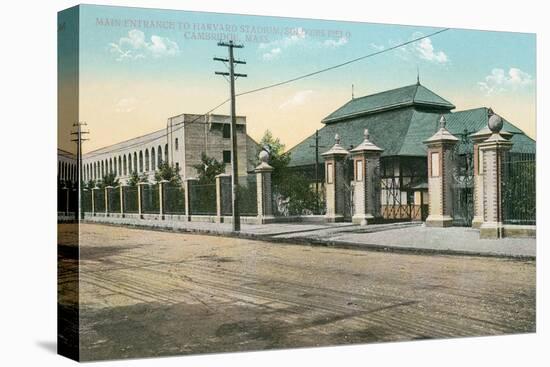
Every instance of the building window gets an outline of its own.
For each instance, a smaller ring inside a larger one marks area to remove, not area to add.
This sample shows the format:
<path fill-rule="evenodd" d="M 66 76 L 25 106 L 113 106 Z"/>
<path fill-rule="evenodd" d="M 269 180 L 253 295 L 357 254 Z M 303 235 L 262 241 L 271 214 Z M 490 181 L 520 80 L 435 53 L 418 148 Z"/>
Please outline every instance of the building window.
<path fill-rule="evenodd" d="M 157 163 L 158 161 L 158 167 L 160 167 L 162 163 L 162 149 L 160 145 L 159 144 L 157 152 L 158 158 Z"/>
<path fill-rule="evenodd" d="M 223 162 L 226 163 L 231 163 L 231 151 L 228 150 L 224 150 L 223 153 Z"/>
<path fill-rule="evenodd" d="M 440 175 L 440 157 L 439 152 L 432 152 L 431 155 L 431 177 L 439 177 Z"/>
<path fill-rule="evenodd" d="M 361 159 L 357 160 L 356 161 L 356 175 L 355 179 L 358 183 L 359 182 L 363 181 L 363 160 L 359 160 Z"/>
<path fill-rule="evenodd" d="M 229 124 L 223 124 L 222 130 L 223 138 L 225 139 L 229 139 L 231 136 L 231 125 Z"/>
<path fill-rule="evenodd" d="M 179 148 L 179 142 L 178 138 L 175 138 L 175 150 L 177 151 Z"/>
<path fill-rule="evenodd" d="M 180 168 L 179 167 L 179 162 L 176 162 L 176 172 L 179 172 Z"/>
<path fill-rule="evenodd" d="M 332 184 L 333 182 L 333 177 L 334 173 L 333 164 L 331 163 L 327 163 L 326 169 L 327 167 L 327 172 L 326 176 L 327 184 Z"/>

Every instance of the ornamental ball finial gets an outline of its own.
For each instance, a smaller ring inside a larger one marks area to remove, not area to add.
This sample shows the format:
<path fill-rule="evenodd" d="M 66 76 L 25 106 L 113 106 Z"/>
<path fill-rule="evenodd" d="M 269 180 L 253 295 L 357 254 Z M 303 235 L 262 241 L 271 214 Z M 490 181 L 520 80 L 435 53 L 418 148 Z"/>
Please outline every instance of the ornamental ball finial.
<path fill-rule="evenodd" d="M 268 163 L 269 158 L 269 154 L 266 150 L 262 149 L 259 154 L 259 158 L 261 162 L 262 163 Z"/>
<path fill-rule="evenodd" d="M 499 133 L 501 130 L 503 126 L 503 122 L 502 118 L 498 115 L 494 114 L 489 117 L 488 124 L 489 129 L 494 133 Z"/>
<path fill-rule="evenodd" d="M 367 140 L 368 140 L 370 136 L 369 133 L 368 129 L 365 129 L 364 132 L 364 139 Z"/>
<path fill-rule="evenodd" d="M 445 129 L 446 127 L 446 120 L 444 115 L 441 115 L 439 122 L 440 125 L 440 129 Z"/>
<path fill-rule="evenodd" d="M 339 134 L 335 134 L 335 142 L 336 144 L 340 144 L 340 138 Z"/>

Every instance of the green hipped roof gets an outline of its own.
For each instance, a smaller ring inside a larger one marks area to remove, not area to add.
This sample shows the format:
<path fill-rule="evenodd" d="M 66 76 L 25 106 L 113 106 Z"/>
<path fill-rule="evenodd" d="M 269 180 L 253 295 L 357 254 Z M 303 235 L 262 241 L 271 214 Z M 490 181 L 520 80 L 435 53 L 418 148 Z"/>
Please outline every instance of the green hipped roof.
<path fill-rule="evenodd" d="M 442 111 L 448 111 L 455 108 L 453 104 L 439 96 L 420 84 L 415 84 L 353 99 L 323 119 L 322 122 L 326 124 L 333 123 L 341 120 L 388 110 L 410 106 L 421 106 L 425 108 L 431 108 Z"/>
<path fill-rule="evenodd" d="M 434 134 L 439 127 L 440 112 L 415 106 L 405 106 L 395 109 L 386 109 L 381 112 L 361 115 L 325 125 L 319 132 L 319 150 L 320 154 L 330 149 L 334 144 L 334 136 L 338 133 L 341 139 L 341 145 L 349 150 L 362 142 L 364 129 L 368 128 L 371 141 L 384 150 L 381 156 L 426 156 L 426 147 L 423 142 Z M 445 113 L 448 130 L 459 138 L 467 130 L 469 134 L 476 132 L 487 126 L 487 108 L 483 107 L 469 110 Z M 289 150 L 291 157 L 290 166 L 300 166 L 311 165 L 315 163 L 315 133 Z M 503 130 L 513 133 L 512 142 L 514 143 L 511 152 L 536 153 L 535 141 L 527 136 L 519 129 L 503 118 L 504 122 Z M 320 163 L 324 159 L 320 157 Z"/>

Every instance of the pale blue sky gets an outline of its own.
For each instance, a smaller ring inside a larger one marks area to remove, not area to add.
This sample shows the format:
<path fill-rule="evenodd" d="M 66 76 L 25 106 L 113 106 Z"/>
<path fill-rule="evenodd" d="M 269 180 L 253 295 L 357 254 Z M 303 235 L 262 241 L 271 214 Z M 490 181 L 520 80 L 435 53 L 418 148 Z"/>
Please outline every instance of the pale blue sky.
<path fill-rule="evenodd" d="M 215 70 L 224 70 L 223 64 L 211 60 L 213 56 L 226 56 L 226 50 L 216 46 L 216 40 L 189 40 L 194 24 L 236 25 L 245 48 L 236 50 L 237 57 L 247 61 L 247 65 L 239 66 L 239 71 L 248 74 L 249 78 L 237 80 L 237 92 L 249 90 L 339 63 L 436 31 L 441 28 L 403 26 L 349 22 L 235 15 L 135 8 L 83 6 L 81 10 L 80 69 L 83 82 L 96 81 L 118 84 L 116 91 L 111 91 L 113 103 L 103 103 L 83 110 L 111 109 L 113 114 L 103 111 L 101 118 L 109 117 L 118 121 L 94 121 L 95 117 L 91 112 L 85 117 L 96 134 L 108 134 L 107 127 L 116 124 L 127 124 L 138 103 L 144 109 L 144 100 L 149 100 L 148 108 L 165 110 L 158 111 L 158 121 L 143 121 L 143 125 L 163 127 L 167 118 L 174 112 L 202 113 L 222 100 L 227 93 L 226 81 L 213 75 Z M 273 111 L 280 113 L 278 121 L 293 120 L 293 113 L 306 125 L 302 133 L 286 138 L 284 122 L 272 128 L 293 145 L 314 130 L 320 120 L 349 99 L 352 83 L 358 96 L 414 83 L 419 68 L 422 84 L 457 105 L 457 110 L 488 105 L 531 135 L 535 136 L 535 34 L 529 34 L 452 29 L 431 38 L 282 88 L 278 91 L 261 92 L 268 95 L 277 108 L 261 109 L 247 104 L 267 103 L 261 96 L 242 97 L 237 112 L 249 116 L 249 131 L 256 139 L 265 128 L 273 125 Z M 189 25 L 188 30 L 96 25 L 98 19 L 133 19 L 180 22 Z M 264 42 L 246 42 L 242 27 L 266 26 L 290 30 L 295 34 L 269 34 Z M 158 91 L 164 87 L 168 90 L 193 89 L 194 93 L 181 95 L 181 105 L 174 106 L 157 103 Z M 124 88 L 125 83 L 135 85 L 136 81 L 153 84 L 150 97 L 132 94 L 132 88 Z M 309 33 L 316 30 L 336 30 L 344 33 L 330 36 Z M 114 141 L 124 135 L 110 134 Z M 111 140 L 100 138 L 101 145 Z M 96 87 L 90 94 L 102 92 Z M 131 138 L 132 132 L 122 128 Z M 95 102 L 81 100 L 83 104 Z M 308 114 L 308 107 L 315 111 Z"/>

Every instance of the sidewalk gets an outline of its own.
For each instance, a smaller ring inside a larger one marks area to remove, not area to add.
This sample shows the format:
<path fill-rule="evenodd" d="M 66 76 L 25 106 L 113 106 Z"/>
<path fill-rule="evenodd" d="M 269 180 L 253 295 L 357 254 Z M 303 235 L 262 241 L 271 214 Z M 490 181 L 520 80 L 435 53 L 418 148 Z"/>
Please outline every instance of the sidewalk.
<path fill-rule="evenodd" d="M 318 224 L 310 223 L 282 223 L 255 225 L 249 224 L 242 224 L 240 233 L 236 234 L 231 231 L 231 224 L 219 223 L 150 220 L 143 219 L 138 221 L 133 219 L 109 217 L 88 217 L 85 221 L 89 223 L 97 223 L 117 225 L 126 225 L 159 230 L 165 230 L 239 237 L 263 240 L 273 242 L 306 244 L 385 251 L 401 251 L 427 253 L 534 258 L 536 257 L 536 239 L 530 238 L 506 238 L 498 240 L 480 239 L 478 231 L 469 227 L 428 228 L 418 222 L 412 222 L 370 225 L 363 227 L 349 223 Z"/>

